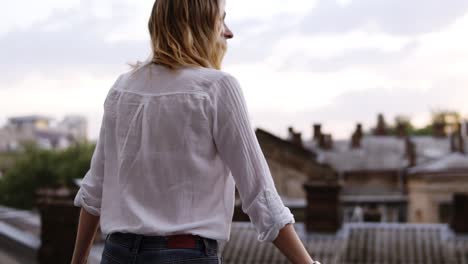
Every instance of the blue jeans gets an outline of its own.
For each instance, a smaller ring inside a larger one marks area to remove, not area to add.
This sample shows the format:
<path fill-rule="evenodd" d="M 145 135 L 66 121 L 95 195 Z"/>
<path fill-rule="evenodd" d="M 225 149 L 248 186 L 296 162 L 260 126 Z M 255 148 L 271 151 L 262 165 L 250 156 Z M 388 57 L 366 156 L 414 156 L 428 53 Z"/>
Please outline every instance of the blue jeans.
<path fill-rule="evenodd" d="M 151 236 L 150 237 L 142 235 L 117 233 L 107 235 L 104 248 L 102 255 L 101 264 L 187 264 L 191 263 L 196 264 L 222 264 L 222 257 L 217 257 L 217 252 L 218 248 L 216 240 L 201 237 L 197 237 L 195 244 L 195 248 L 168 248 L 167 243 L 164 237 Z"/>

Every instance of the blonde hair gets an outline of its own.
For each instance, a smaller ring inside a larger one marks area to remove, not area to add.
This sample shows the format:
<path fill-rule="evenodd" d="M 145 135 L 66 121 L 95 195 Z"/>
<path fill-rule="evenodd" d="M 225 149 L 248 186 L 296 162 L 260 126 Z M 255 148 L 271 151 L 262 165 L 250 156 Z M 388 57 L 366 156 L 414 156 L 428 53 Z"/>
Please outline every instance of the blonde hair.
<path fill-rule="evenodd" d="M 150 58 L 151 62 L 169 67 L 171 69 L 175 69 L 186 66 L 198 66 L 210 68 L 220 69 L 223 58 L 226 52 L 226 43 L 221 40 L 221 34 L 223 23 L 220 8 L 220 0 L 156 0 L 154 4 L 148 25 L 151 41 L 152 54 Z"/>

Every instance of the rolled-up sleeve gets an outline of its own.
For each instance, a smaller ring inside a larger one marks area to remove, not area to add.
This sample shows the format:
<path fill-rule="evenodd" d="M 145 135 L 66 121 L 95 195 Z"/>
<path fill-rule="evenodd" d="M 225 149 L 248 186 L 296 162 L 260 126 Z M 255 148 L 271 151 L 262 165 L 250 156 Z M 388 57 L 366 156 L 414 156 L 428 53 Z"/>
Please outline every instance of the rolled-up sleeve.
<path fill-rule="evenodd" d="M 74 200 L 74 205 L 82 208 L 86 210 L 87 212 L 96 216 L 100 216 L 101 206 L 102 193 L 102 189 L 104 173 L 104 149 L 105 135 L 104 116 L 103 121 L 101 125 L 99 137 L 94 150 L 89 169 L 82 180 L 80 188 Z"/>
<path fill-rule="evenodd" d="M 275 240 L 282 228 L 289 223 L 295 223 L 294 217 L 289 209 L 285 207 L 277 191 L 265 158 L 249 120 L 246 104 L 240 85 L 234 77 L 226 75 L 214 83 L 212 87 L 213 125 L 212 129 L 214 141 L 221 158 L 231 171 L 241 198 L 243 212 L 247 214 L 258 233 L 258 240 L 262 242 Z"/>

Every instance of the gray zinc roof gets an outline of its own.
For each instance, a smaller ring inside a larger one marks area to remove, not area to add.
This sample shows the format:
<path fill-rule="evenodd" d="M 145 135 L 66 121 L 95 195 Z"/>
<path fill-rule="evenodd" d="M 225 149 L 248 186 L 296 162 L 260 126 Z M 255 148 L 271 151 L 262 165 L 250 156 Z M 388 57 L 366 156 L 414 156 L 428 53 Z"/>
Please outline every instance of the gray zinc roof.
<path fill-rule="evenodd" d="M 314 259 L 327 264 L 365 264 L 386 263 L 425 264 L 429 263 L 440 264 L 468 264 L 468 237 L 455 236 L 444 224 L 423 225 L 413 224 L 374 224 L 370 223 L 352 224 L 345 224 L 342 230 L 336 235 L 313 234 L 305 232 L 303 223 L 296 223 L 295 228 L 304 243 L 308 251 Z M 290 263 L 272 243 L 258 243 L 256 231 L 250 223 L 233 223 L 230 240 L 227 244 L 223 253 L 225 263 L 269 263 Z"/>
<path fill-rule="evenodd" d="M 378 263 L 401 264 L 468 264 L 468 235 L 456 235 L 444 224 L 389 224 L 359 223 L 345 224 L 337 234 L 306 233 L 304 223 L 296 223 L 294 227 L 309 253 L 317 260 L 324 264 L 373 264 Z M 259 264 L 290 263 L 272 243 L 260 243 L 257 239 L 258 235 L 253 225 L 248 222 L 232 222 L 230 241 L 226 245 L 223 252 L 224 263 L 249 264 Z M 40 243 L 38 233 L 40 226 L 39 217 L 37 213 L 21 211 L 0 206 L 0 243 L 7 238 L 15 242 L 15 249 L 25 248 L 20 252 L 31 251 L 36 251 Z M 90 254 L 89 263 L 99 263 L 103 248 L 102 242 L 93 245 Z M 16 255 L 19 259 L 24 258 L 24 253 Z"/>
<path fill-rule="evenodd" d="M 409 174 L 418 173 L 425 173 L 445 171 L 456 170 L 464 170 L 468 172 L 468 156 L 460 153 L 452 153 L 448 155 L 436 160 L 416 166 L 408 170 Z"/>
<path fill-rule="evenodd" d="M 404 168 L 408 166 L 408 160 L 406 156 L 405 145 L 405 139 L 392 136 L 381 136 L 365 135 L 362 139 L 360 148 L 354 149 L 350 149 L 350 140 L 335 140 L 333 149 L 329 150 L 320 149 L 315 141 L 308 141 L 304 143 L 305 146 L 318 154 L 317 162 L 328 164 L 340 172 L 358 170 L 392 170 Z M 411 139 L 416 145 L 416 164 L 421 164 L 438 159 L 451 153 L 449 137 L 443 138 L 437 138 L 430 136 L 412 136 Z M 465 144 L 468 144 L 468 140 L 465 140 Z"/>

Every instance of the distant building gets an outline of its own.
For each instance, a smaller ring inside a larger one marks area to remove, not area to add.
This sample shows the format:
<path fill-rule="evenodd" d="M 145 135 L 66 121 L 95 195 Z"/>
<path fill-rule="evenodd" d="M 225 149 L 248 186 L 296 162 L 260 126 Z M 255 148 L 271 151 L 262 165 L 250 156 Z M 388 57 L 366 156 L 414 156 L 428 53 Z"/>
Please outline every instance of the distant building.
<path fill-rule="evenodd" d="M 457 195 L 452 197 L 451 202 L 455 211 L 450 224 L 422 224 L 400 223 L 346 223 L 342 225 L 331 225 L 335 217 L 329 217 L 339 211 L 340 204 L 336 202 L 340 193 L 325 182 L 320 184 L 314 183 L 307 190 L 307 197 L 306 218 L 304 222 L 295 222 L 294 227 L 306 249 L 314 259 L 326 264 L 348 264 L 355 263 L 364 264 L 387 263 L 406 263 L 410 264 L 425 263 L 468 263 L 468 241 L 467 237 L 468 227 L 468 195 Z M 289 263 L 286 258 L 272 243 L 261 243 L 257 241 L 258 233 L 252 224 L 235 222 L 232 226 L 231 237 L 228 243 L 224 247 L 223 255 L 225 263 Z"/>
<path fill-rule="evenodd" d="M 452 197 L 454 193 L 464 193 L 468 194 L 468 156 L 460 153 L 453 153 L 433 161 L 416 166 L 408 170 L 408 177 L 409 215 L 409 222 L 416 223 L 449 223 L 452 215 Z"/>
<path fill-rule="evenodd" d="M 45 120 L 41 120 L 36 123 L 35 120 L 27 119 L 23 119 L 9 119 L 9 122 L 2 128 L 0 128 L 0 152 L 6 152 L 15 151 L 19 150 L 21 143 L 31 141 L 35 141 L 35 132 L 38 128 L 38 127 L 42 128 L 46 126 Z"/>
<path fill-rule="evenodd" d="M 356 216 L 357 212 L 362 213 L 364 219 L 373 219 L 370 221 L 389 222 L 399 222 L 414 221 L 414 199 L 409 199 L 414 193 L 415 189 L 408 185 L 408 181 L 415 182 L 414 177 L 408 176 L 408 169 L 413 167 L 443 159 L 455 153 L 464 156 L 464 152 L 468 147 L 468 128 L 467 123 L 458 125 L 458 129 L 449 135 L 445 134 L 445 128 L 439 124 L 433 124 L 433 135 L 423 136 L 413 136 L 407 135 L 405 126 L 400 123 L 397 127 L 394 136 L 390 134 L 385 123 L 383 115 L 379 115 L 377 124 L 372 134 L 364 135 L 361 124 L 356 125 L 356 129 L 349 140 L 333 140 L 331 134 L 323 134 L 321 124 L 314 124 L 312 139 L 301 143 L 305 148 L 316 154 L 316 162 L 328 165 L 336 171 L 342 188 L 340 197 L 343 207 L 344 222 L 351 222 L 360 218 Z M 422 219 L 423 222 L 446 222 L 446 218 L 431 217 Z M 454 188 L 448 188 L 445 194 L 445 201 L 458 189 Z M 438 174 L 448 176 L 452 170 L 448 167 L 441 170 Z M 468 179 L 458 178 L 458 183 L 468 183 Z M 440 210 L 448 211 L 441 205 Z M 430 210 L 427 206 L 423 211 Z M 444 180 L 442 175 L 440 181 Z M 451 182 L 455 185 L 455 181 Z"/>
<path fill-rule="evenodd" d="M 289 140 L 284 140 L 258 128 L 256 135 L 282 198 L 299 198 L 303 200 L 302 216 L 294 212 L 296 221 L 294 227 L 311 256 L 322 263 L 338 264 L 353 263 L 367 264 L 384 263 L 468 263 L 468 194 L 458 194 L 468 192 L 467 182 L 468 158 L 463 151 L 459 132 L 447 138 L 415 137 L 395 138 L 378 129 L 382 135 L 363 136 L 355 132 L 351 143 L 343 141 L 332 142 L 331 136 L 317 137 L 317 142 L 303 142 L 298 133 Z M 23 212 L 0 206 L 0 212 L 9 217 L 0 218 L 0 250 L 4 244 L 13 249 L 9 252 L 12 257 L 22 263 L 32 263 L 42 247 L 47 248 L 46 252 L 72 252 L 74 239 L 63 239 L 65 233 L 72 237 L 79 210 L 70 201 L 75 196 L 65 192 L 60 196 L 52 191 L 51 197 L 61 197 L 47 205 L 55 211 L 47 216 L 54 221 L 43 221 L 37 211 Z M 288 263 L 286 257 L 271 243 L 259 243 L 258 233 L 252 223 L 235 221 L 232 225 L 229 242 L 219 245 L 225 263 Z M 89 263 L 100 263 L 106 235 L 99 232 L 90 250 Z M 372 222 L 394 222 L 392 215 L 398 220 L 407 203 L 409 210 L 408 216 L 411 223 L 367 223 Z M 368 221 L 364 223 L 342 223 L 340 217 L 344 207 L 352 210 L 350 221 Z M 61 222 L 68 223 L 59 229 L 52 228 L 58 214 L 62 216 Z M 418 222 L 444 222 L 445 215 L 450 215 L 450 223 L 422 224 Z M 65 202 L 59 208 L 55 208 L 58 201 Z"/>
<path fill-rule="evenodd" d="M 71 136 L 74 140 L 79 141 L 87 141 L 87 129 L 88 127 L 86 118 L 82 116 L 74 115 L 66 115 L 63 120 L 59 122 L 56 129 L 62 133 L 65 133 Z"/>
<path fill-rule="evenodd" d="M 316 154 L 296 143 L 300 141 L 300 134 L 295 142 L 284 140 L 270 133 L 261 129 L 256 129 L 256 135 L 267 162 L 279 194 L 286 199 L 305 199 L 305 191 L 303 187 L 304 183 L 310 180 L 317 180 L 321 181 L 332 180 L 336 180 L 336 172 L 329 166 L 321 164 L 316 161 Z"/>
<path fill-rule="evenodd" d="M 67 116 L 56 126 L 51 125 L 52 118 L 36 115 L 27 116 L 13 117 L 9 118 L 7 124 L 2 128 L 0 128 L 0 152 L 16 151 L 20 150 L 22 143 L 31 142 L 37 143 L 39 147 L 46 149 L 61 149 L 69 147 L 72 143 L 86 141 L 87 120 L 83 117 L 77 116 Z"/>
<path fill-rule="evenodd" d="M 10 118 L 9 117 L 7 126 L 8 126 L 17 131 L 22 130 L 44 130 L 49 129 L 49 124 L 52 119 L 47 117 L 36 115 L 30 115 L 32 116 L 28 116 L 14 117 Z"/>

